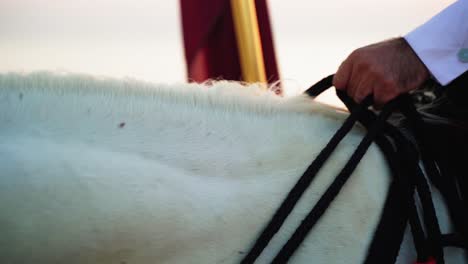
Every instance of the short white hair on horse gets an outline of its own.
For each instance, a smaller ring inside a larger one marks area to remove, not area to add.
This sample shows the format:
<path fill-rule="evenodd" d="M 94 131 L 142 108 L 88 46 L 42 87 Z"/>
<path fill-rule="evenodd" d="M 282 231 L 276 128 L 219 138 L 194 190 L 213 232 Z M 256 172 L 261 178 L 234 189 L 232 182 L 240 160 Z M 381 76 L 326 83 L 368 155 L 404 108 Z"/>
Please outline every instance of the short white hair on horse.
<path fill-rule="evenodd" d="M 305 95 L 283 98 L 254 85 L 223 81 L 201 84 L 152 84 L 129 79 L 121 80 L 83 75 L 40 72 L 28 74 L 0 74 L 0 263 L 236 263 L 240 261 L 293 185 L 335 132 L 347 115 L 317 103 Z M 363 261 L 379 220 L 389 187 L 390 173 L 382 153 L 376 146 L 372 146 L 336 199 L 293 257 L 290 263 L 359 263 Z M 340 170 L 364 134 L 364 130 L 357 125 L 339 146 L 268 248 L 259 258 L 258 263 L 268 263 Z M 401 264 L 414 260 L 414 253 L 405 242 L 399 258 Z"/>

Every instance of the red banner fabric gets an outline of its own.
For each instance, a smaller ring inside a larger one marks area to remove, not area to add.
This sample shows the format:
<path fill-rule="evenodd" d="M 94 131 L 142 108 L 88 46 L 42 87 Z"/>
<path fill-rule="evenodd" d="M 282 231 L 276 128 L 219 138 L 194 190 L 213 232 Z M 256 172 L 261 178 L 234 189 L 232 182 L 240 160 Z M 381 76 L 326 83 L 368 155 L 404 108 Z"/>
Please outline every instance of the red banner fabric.
<path fill-rule="evenodd" d="M 184 45 L 185 49 L 185 57 L 187 65 L 187 76 L 189 81 L 202 82 L 209 79 L 242 80 L 242 76 L 239 61 L 231 10 L 230 4 L 230 0 L 180 0 L 180 6 L 182 21 Z M 279 78 L 273 42 L 272 32 L 269 20 L 268 9 L 266 0 L 255 0 L 262 44 L 266 74 L 267 78 L 270 83 L 277 81 Z"/>

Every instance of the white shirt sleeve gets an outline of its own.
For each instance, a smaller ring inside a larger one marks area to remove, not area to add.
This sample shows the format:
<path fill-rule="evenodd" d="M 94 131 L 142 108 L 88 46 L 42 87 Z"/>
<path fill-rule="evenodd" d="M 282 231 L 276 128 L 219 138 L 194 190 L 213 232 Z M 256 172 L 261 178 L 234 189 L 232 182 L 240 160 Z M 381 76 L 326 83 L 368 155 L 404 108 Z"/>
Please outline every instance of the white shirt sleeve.
<path fill-rule="evenodd" d="M 411 32 L 404 37 L 409 44 L 439 83 L 443 85 L 446 85 L 468 70 L 468 62 L 464 59 L 462 59 L 460 53 L 464 52 L 466 57 L 468 50 L 468 22 L 468 0 L 458 0 L 427 22 Z"/>

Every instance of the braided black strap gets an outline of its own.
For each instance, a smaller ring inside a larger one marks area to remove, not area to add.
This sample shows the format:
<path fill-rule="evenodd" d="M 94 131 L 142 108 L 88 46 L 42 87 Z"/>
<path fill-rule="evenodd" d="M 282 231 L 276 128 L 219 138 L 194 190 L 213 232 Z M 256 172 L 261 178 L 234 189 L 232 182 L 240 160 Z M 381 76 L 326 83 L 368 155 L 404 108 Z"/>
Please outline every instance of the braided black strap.
<path fill-rule="evenodd" d="M 358 119 L 367 128 L 368 132 L 342 170 L 336 178 L 273 260 L 273 263 L 284 263 L 288 261 L 339 192 L 358 164 L 373 141 L 375 141 L 384 152 L 394 175 L 394 180 L 401 190 L 402 216 L 401 224 L 408 217 L 412 231 L 416 250 L 418 255 L 418 261 L 426 261 L 433 256 L 440 263 L 444 263 L 442 243 L 454 240 L 441 235 L 427 182 L 418 165 L 418 155 L 411 143 L 400 131 L 385 121 L 397 108 L 403 108 L 404 114 L 418 126 L 420 118 L 406 95 L 401 96 L 386 105 L 378 116 L 367 109 L 371 102 L 371 97 L 366 98 L 363 103 L 357 105 L 343 92 L 337 91 L 338 96 L 347 106 L 351 113 L 340 128 L 325 147 L 307 169 L 289 193 L 275 213 L 272 218 L 241 263 L 254 263 L 284 222 L 304 192 L 310 185 L 319 170 L 334 150 L 338 144 L 351 129 Z M 307 95 L 316 96 L 332 86 L 333 75 L 325 78 L 306 91 Z M 418 215 L 413 196 L 416 187 L 423 206 L 423 215 L 426 228 L 428 234 L 426 238 Z M 434 175 L 434 167 L 430 158 L 425 158 L 425 169 Z M 393 263 L 399 250 L 394 250 L 385 263 Z M 369 254 L 366 263 L 375 263 L 375 254 Z"/>

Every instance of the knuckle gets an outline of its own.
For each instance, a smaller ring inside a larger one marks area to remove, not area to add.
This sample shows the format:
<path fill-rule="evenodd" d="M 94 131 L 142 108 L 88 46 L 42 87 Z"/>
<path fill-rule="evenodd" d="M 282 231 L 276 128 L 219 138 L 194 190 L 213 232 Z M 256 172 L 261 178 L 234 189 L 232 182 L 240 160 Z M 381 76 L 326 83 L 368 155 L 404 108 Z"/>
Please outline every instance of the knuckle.
<path fill-rule="evenodd" d="M 357 56 L 363 55 L 362 54 L 364 50 L 364 49 L 365 48 L 361 47 L 356 49 L 350 54 L 353 54 Z"/>
<path fill-rule="evenodd" d="M 360 48 L 357 49 L 353 51 L 352 51 L 348 57 L 348 59 L 353 61 L 356 60 L 361 57 L 362 53 L 362 49 Z"/>

